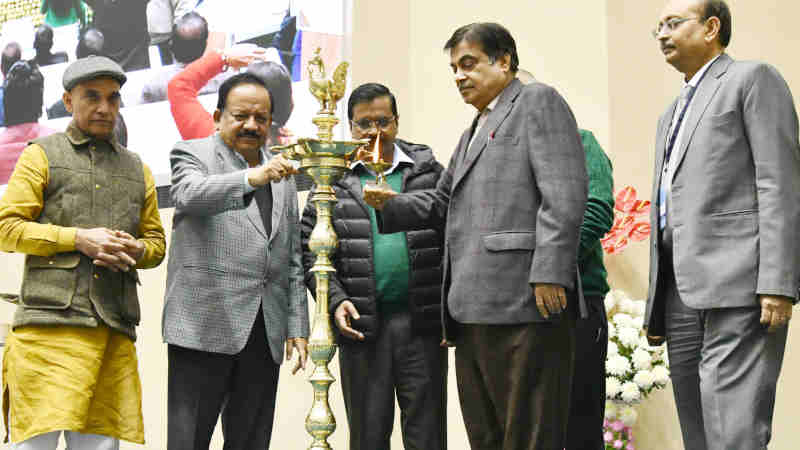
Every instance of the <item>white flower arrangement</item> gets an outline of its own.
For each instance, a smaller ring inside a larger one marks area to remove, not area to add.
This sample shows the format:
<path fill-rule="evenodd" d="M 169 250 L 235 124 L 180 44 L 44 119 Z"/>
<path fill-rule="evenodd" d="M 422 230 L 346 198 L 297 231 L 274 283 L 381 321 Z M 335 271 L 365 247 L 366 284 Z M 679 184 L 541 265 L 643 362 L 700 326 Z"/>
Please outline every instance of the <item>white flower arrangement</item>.
<path fill-rule="evenodd" d="M 638 404 L 653 390 L 663 388 L 669 380 L 669 372 L 664 345 L 654 347 L 649 345 L 642 328 L 644 320 L 645 300 L 632 300 L 623 291 L 613 290 L 606 295 L 604 301 L 609 319 L 609 341 L 606 362 L 606 388 L 607 408 L 606 417 L 610 419 L 617 418 L 627 425 L 636 421 L 636 413 L 632 406 Z"/>

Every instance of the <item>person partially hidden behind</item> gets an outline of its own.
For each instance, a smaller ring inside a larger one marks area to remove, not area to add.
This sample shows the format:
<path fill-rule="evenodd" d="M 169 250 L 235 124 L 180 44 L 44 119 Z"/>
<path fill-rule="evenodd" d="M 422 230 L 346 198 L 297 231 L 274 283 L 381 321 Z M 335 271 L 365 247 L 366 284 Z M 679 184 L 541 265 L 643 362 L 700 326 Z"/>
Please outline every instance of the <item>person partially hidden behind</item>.
<path fill-rule="evenodd" d="M 17 61 L 10 69 L 6 78 L 3 100 L 3 108 L 6 113 L 6 129 L 0 133 L 0 185 L 7 183 L 20 155 L 30 141 L 57 132 L 53 129 L 42 125 L 38 121 L 42 114 L 42 108 L 44 88 L 44 78 L 35 65 L 27 61 Z"/>
<path fill-rule="evenodd" d="M 74 118 L 65 131 L 34 140 L 21 155 L 0 203 L 0 251 L 26 253 L 22 287 L 3 359 L 3 389 L 4 421 L 10 432 L 12 450 L 55 450 L 62 431 L 68 448 L 118 450 L 120 439 L 143 445 L 142 391 L 134 342 L 141 315 L 137 292 L 138 270 L 158 266 L 165 255 L 165 237 L 158 210 L 156 191 L 152 174 L 139 156 L 120 145 L 113 135 L 113 125 L 120 106 L 120 88 L 127 79 L 118 64 L 104 57 L 91 57 L 75 61 L 63 72 L 64 102 Z"/>
<path fill-rule="evenodd" d="M 55 64 L 64 63 L 68 61 L 68 55 L 64 51 L 52 53 L 54 35 L 53 28 L 46 24 L 42 24 L 36 28 L 33 46 L 36 52 L 32 62 L 40 66 L 45 66 Z"/>
<path fill-rule="evenodd" d="M 446 396 L 447 352 L 441 346 L 441 271 L 443 229 L 429 228 L 404 233 L 382 234 L 378 233 L 375 211 L 363 201 L 362 186 L 376 177 L 362 162 L 357 162 L 350 173 L 333 185 L 338 201 L 333 212 L 333 226 L 341 242 L 347 242 L 331 257 L 337 272 L 331 274 L 329 290 L 330 308 L 340 335 L 338 340 L 342 388 L 348 420 L 350 450 L 388 449 L 395 412 L 395 395 L 401 410 L 401 423 L 404 447 L 410 450 L 446 450 Z M 399 119 L 395 97 L 386 86 L 375 83 L 368 83 L 355 88 L 348 99 L 348 115 L 353 138 L 375 140 L 380 132 L 380 157 L 391 165 L 384 173 L 388 182 L 397 192 L 412 192 L 434 188 L 443 170 L 429 147 L 397 139 Z M 315 205 L 308 203 L 302 217 L 303 256 L 307 284 L 311 292 L 316 292 L 315 274 L 310 271 L 316 256 L 307 248 L 311 233 L 317 222 Z"/>

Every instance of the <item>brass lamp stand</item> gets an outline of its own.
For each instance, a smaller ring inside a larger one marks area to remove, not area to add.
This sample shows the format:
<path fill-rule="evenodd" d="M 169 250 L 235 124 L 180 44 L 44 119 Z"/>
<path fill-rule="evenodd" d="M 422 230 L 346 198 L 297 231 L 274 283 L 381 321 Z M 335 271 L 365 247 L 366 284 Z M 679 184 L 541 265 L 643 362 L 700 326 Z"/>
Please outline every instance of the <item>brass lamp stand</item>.
<path fill-rule="evenodd" d="M 348 63 L 343 62 L 335 69 L 332 80 L 325 79 L 325 68 L 318 48 L 315 56 L 308 64 L 310 92 L 320 101 L 321 109 L 312 121 L 318 128 L 317 138 L 301 138 L 294 144 L 272 147 L 272 152 L 279 152 L 289 159 L 300 161 L 300 169 L 306 172 L 316 183 L 309 201 L 316 205 L 317 221 L 309 239 L 309 248 L 317 256 L 312 270 L 316 280 L 316 307 L 309 345 L 310 356 L 314 366 L 313 372 L 309 378 L 314 394 L 312 407 L 306 419 L 306 429 L 313 438 L 309 450 L 332 449 L 326 438 L 336 429 L 336 422 L 328 401 L 329 387 L 335 380 L 328 367 L 336 351 L 336 346 L 329 311 L 329 276 L 334 270 L 330 257 L 338 246 L 338 240 L 331 221 L 333 204 L 337 201 L 332 184 L 350 170 L 350 165 L 359 147 L 366 145 L 369 141 L 332 141 L 333 127 L 340 121 L 335 117 L 336 103 L 344 96 Z"/>

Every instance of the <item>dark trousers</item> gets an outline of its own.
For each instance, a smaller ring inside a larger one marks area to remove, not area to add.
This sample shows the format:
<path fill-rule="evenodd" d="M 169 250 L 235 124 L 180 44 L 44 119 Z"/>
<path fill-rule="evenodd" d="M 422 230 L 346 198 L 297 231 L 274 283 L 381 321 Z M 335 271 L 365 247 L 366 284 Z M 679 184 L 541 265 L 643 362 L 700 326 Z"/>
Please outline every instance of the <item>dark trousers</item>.
<path fill-rule="evenodd" d="M 279 372 L 279 367 L 273 360 L 267 344 L 263 314 L 260 310 L 247 343 L 240 353 L 233 355 L 197 351 L 173 345 L 168 345 L 168 450 L 207 450 L 218 418 L 221 412 L 225 450 L 265 450 L 269 448 L 272 429 Z"/>
<path fill-rule="evenodd" d="M 672 260 L 672 248 L 670 239 L 661 239 L 659 288 L 664 294 L 665 326 L 672 384 L 685 450 L 765 450 L 771 437 L 771 427 L 777 382 L 782 364 L 787 335 L 787 327 L 770 334 L 760 323 L 760 307 L 697 309 L 687 306 L 681 299 L 677 289 Z"/>
<path fill-rule="evenodd" d="M 349 427 L 350 450 L 389 450 L 395 410 L 395 394 L 401 411 L 401 428 L 405 450 L 446 450 L 446 397 L 447 351 L 439 345 L 441 336 L 419 335 L 412 330 L 410 312 L 395 312 L 381 316 L 380 330 L 374 341 L 341 343 L 340 351 L 341 380 Z"/>
<path fill-rule="evenodd" d="M 551 450 L 564 448 L 568 416 L 575 344 L 575 318 L 572 312 L 562 313 L 561 320 L 510 325 L 491 325 L 461 324 L 455 350 L 458 391 L 462 414 L 472 450 Z M 570 297 L 570 303 L 574 304 L 577 300 Z"/>
<path fill-rule="evenodd" d="M 603 438 L 603 427 L 606 395 L 605 382 L 605 364 L 608 342 L 608 323 L 602 296 L 587 296 L 588 318 L 576 320 L 576 335 L 575 358 L 568 426 L 566 450 L 602 450 L 606 447 Z"/>

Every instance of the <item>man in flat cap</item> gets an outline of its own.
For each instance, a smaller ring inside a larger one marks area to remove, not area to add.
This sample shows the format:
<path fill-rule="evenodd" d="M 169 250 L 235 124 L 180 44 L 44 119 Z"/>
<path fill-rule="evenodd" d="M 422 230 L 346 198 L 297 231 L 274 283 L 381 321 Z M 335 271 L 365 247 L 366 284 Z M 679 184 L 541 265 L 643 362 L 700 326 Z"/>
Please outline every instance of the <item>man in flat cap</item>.
<path fill-rule="evenodd" d="M 66 131 L 35 140 L 22 152 L 0 203 L 0 250 L 26 253 L 23 282 L 3 361 L 4 419 L 14 450 L 55 449 L 62 431 L 69 449 L 119 449 L 119 439 L 144 444 L 140 381 L 134 344 L 140 311 L 137 295 L 138 269 L 156 267 L 164 257 L 165 238 L 159 215 L 153 176 L 137 155 L 120 145 L 112 132 L 120 105 L 120 88 L 126 78 L 119 65 L 107 58 L 93 56 L 75 61 L 64 73 L 64 104 L 74 117 Z"/>

